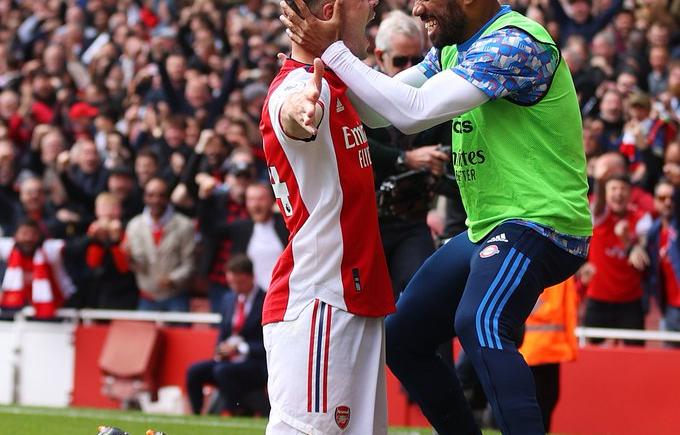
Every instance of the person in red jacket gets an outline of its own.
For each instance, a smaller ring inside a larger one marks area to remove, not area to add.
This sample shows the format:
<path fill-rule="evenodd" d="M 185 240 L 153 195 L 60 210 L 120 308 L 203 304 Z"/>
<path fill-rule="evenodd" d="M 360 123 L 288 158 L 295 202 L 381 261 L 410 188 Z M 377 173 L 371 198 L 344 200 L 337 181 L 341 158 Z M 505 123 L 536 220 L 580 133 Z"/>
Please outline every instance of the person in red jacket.
<path fill-rule="evenodd" d="M 633 329 L 644 329 L 644 317 L 642 305 L 642 282 L 643 272 L 650 262 L 644 247 L 644 240 L 652 222 L 650 213 L 631 208 L 631 181 L 624 175 L 616 175 L 609 177 L 604 174 L 598 174 L 597 199 L 593 205 L 594 230 L 589 253 L 588 262 L 584 267 L 592 276 L 587 285 L 586 293 L 587 297 L 584 324 L 593 327 Z M 642 344 L 634 341 L 626 341 L 627 344 Z"/>

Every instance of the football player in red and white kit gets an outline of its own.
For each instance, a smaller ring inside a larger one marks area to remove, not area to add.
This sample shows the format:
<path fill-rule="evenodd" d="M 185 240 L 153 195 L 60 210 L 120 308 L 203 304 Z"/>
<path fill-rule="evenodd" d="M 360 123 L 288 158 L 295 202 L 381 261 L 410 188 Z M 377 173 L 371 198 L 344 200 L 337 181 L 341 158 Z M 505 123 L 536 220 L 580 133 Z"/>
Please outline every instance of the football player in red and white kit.
<path fill-rule="evenodd" d="M 395 310 L 390 281 L 379 235 L 371 161 L 366 135 L 356 109 L 350 101 L 345 84 L 331 71 L 325 71 L 323 63 L 293 43 L 291 54 L 272 83 L 263 110 L 261 128 L 269 173 L 277 201 L 291 235 L 289 242 L 275 266 L 263 310 L 264 337 L 269 375 L 268 390 L 272 406 L 266 434 L 387 434 L 384 338 L 384 316 Z M 343 39 L 356 56 L 365 57 L 368 44 L 364 28 L 373 16 L 377 0 L 346 0 L 339 5 L 330 0 L 307 0 L 310 10 L 324 20 L 344 13 Z"/>

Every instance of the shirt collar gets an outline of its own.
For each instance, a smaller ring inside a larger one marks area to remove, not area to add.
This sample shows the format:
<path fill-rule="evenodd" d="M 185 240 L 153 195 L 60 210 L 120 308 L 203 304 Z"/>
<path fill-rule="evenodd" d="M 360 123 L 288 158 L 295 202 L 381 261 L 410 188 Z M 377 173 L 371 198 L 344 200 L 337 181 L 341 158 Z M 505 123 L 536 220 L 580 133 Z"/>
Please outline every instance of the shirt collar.
<path fill-rule="evenodd" d="M 464 42 L 457 45 L 458 52 L 463 52 L 467 51 L 474 42 L 476 42 L 486 29 L 497 19 L 501 16 L 512 11 L 511 7 L 508 5 L 503 5 L 497 13 L 489 20 L 483 25 L 481 29 L 470 38 Z"/>
<path fill-rule="evenodd" d="M 246 294 L 240 294 L 236 295 L 238 300 L 239 299 L 243 300 L 247 303 L 253 301 L 257 293 L 258 289 L 256 284 L 254 284 L 250 291 Z"/>

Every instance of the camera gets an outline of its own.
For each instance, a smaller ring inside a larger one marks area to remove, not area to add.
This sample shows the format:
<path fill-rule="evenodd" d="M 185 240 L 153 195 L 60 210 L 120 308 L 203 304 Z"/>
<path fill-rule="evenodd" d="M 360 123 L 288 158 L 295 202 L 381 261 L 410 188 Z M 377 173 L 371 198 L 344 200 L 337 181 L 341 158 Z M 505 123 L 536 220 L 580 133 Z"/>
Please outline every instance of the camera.
<path fill-rule="evenodd" d="M 379 217 L 392 217 L 410 220 L 417 220 L 424 219 L 429 209 L 435 192 L 430 188 L 436 183 L 436 177 L 426 170 L 411 170 L 406 172 L 388 177 L 382 183 L 377 192 L 377 201 Z"/>
<path fill-rule="evenodd" d="M 435 195 L 443 195 L 449 197 L 455 196 L 458 190 L 451 164 L 445 164 L 445 173 L 437 177 L 428 170 L 409 170 L 386 178 L 378 188 L 376 194 L 379 216 L 384 218 L 389 217 L 413 221 L 425 220 Z M 437 150 L 451 155 L 451 146 L 439 145 Z"/>

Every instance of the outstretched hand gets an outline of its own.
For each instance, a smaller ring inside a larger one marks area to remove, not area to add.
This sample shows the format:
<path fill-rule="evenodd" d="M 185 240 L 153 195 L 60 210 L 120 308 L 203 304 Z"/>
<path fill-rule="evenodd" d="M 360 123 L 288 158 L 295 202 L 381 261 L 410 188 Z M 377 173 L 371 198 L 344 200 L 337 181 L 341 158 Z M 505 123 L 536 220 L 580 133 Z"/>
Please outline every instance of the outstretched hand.
<path fill-rule="evenodd" d="M 335 0 L 332 18 L 329 20 L 320 20 L 312 14 L 304 2 L 304 0 L 292 0 L 298 9 L 299 14 L 285 1 L 280 2 L 283 13 L 279 18 L 282 23 L 287 27 L 286 32 L 293 42 L 297 43 L 304 49 L 315 56 L 319 56 L 334 42 L 340 39 L 343 21 L 342 10 L 342 0 Z"/>
<path fill-rule="evenodd" d="M 322 80 L 325 70 L 323 62 L 319 58 L 315 58 L 313 64 L 314 68 L 313 75 L 307 83 L 301 95 L 302 99 L 300 113 L 300 120 L 299 124 L 311 135 L 316 135 L 317 131 L 316 119 L 317 103 L 320 97 L 322 86 Z"/>
<path fill-rule="evenodd" d="M 281 108 L 281 118 L 282 126 L 286 134 L 291 137 L 301 139 L 312 137 L 317 134 L 317 127 L 324 112 L 318 103 L 320 98 L 322 87 L 322 80 L 325 68 L 323 63 L 320 58 L 315 58 L 313 64 L 313 75 L 309 79 L 301 90 L 288 96 Z"/>

